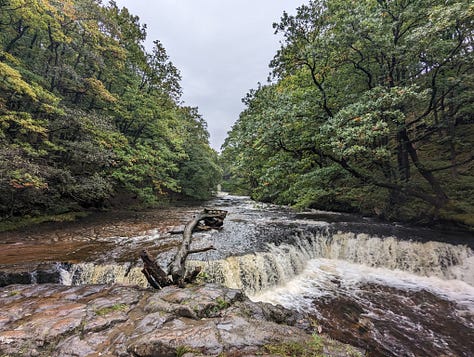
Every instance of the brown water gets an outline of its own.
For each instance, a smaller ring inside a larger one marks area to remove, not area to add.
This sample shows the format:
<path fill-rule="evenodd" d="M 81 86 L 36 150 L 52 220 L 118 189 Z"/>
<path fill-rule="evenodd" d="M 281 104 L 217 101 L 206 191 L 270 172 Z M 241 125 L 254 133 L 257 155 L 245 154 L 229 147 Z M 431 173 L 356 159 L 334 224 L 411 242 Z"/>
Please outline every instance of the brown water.
<path fill-rule="evenodd" d="M 388 355 L 399 356 L 471 356 L 474 350 L 472 316 L 470 312 L 464 311 L 464 317 L 459 310 L 456 302 L 441 298 L 437 294 L 424 290 L 403 289 L 371 283 L 359 285 L 357 292 L 349 295 L 339 294 L 335 296 L 322 298 L 314 300 L 315 317 L 320 320 L 322 328 L 336 339 L 348 342 L 366 348 L 369 356 L 384 356 Z"/>
<path fill-rule="evenodd" d="M 222 231 L 195 234 L 195 247 L 214 245 L 217 250 L 195 255 L 189 264 L 204 266 L 210 279 L 232 287 L 244 289 L 252 299 L 277 304 L 311 314 L 323 330 L 335 338 L 363 347 L 373 356 L 472 356 L 474 336 L 474 258 L 472 237 L 461 233 L 415 228 L 383 223 L 356 216 L 314 211 L 296 214 L 285 208 L 252 202 L 248 198 L 227 196 L 212 201 L 206 205 L 226 209 L 229 213 Z M 72 285 L 83 284 L 114 283 L 146 285 L 137 256 L 143 248 L 150 250 L 162 266 L 166 266 L 181 238 L 169 232 L 187 221 L 203 207 L 192 206 L 133 213 L 115 212 L 71 224 L 45 225 L 38 229 L 0 235 L 0 283 L 23 282 L 59 282 Z"/>
<path fill-rule="evenodd" d="M 180 243 L 178 237 L 171 237 L 168 231 L 185 223 L 201 207 L 191 206 L 189 207 L 174 207 L 136 212 L 132 211 L 118 211 L 98 213 L 75 222 L 48 223 L 12 232 L 0 232 L 0 286 L 17 283 L 60 283 L 63 279 L 59 267 L 64 266 L 69 267 L 73 264 L 82 264 L 89 263 L 92 267 L 101 264 L 135 264 L 142 249 L 148 249 L 152 255 L 156 255 L 163 251 L 168 251 Z"/>

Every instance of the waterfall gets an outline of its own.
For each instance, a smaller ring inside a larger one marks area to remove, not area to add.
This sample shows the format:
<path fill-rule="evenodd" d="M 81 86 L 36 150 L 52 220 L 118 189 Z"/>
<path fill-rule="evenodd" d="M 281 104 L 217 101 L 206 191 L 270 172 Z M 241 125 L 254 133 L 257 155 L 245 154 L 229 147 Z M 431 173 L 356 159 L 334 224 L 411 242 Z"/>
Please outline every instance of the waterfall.
<path fill-rule="evenodd" d="M 291 244 L 285 243 L 279 244 L 267 243 L 266 251 L 238 256 L 232 256 L 225 259 L 206 261 L 190 261 L 189 265 L 194 266 L 199 265 L 203 267 L 210 280 L 221 283 L 229 287 L 242 289 L 251 294 L 285 283 L 302 272 L 310 260 L 320 258 L 335 260 L 340 260 L 372 267 L 378 267 L 393 270 L 400 270 L 422 276 L 434 276 L 445 280 L 457 279 L 474 286 L 474 253 L 470 248 L 464 245 L 453 245 L 446 243 L 430 241 L 426 242 L 420 242 L 403 240 L 393 237 L 379 237 L 363 234 L 336 232 L 330 234 L 326 231 L 300 232 L 293 237 Z"/>
<path fill-rule="evenodd" d="M 327 239 L 320 239 L 314 236 L 306 237 L 311 241 L 312 257 L 345 260 L 353 263 L 364 264 L 371 267 L 382 267 L 394 270 L 401 270 L 425 276 L 435 276 L 445 279 L 457 279 L 465 281 L 474 285 L 474 277 L 472 264 L 473 251 L 469 247 L 462 245 L 453 245 L 446 243 L 432 241 L 426 242 L 417 242 L 398 239 L 394 237 L 383 238 L 370 236 L 366 234 L 342 233 L 338 232 Z M 457 269 L 464 265 L 467 271 Z"/>
<path fill-rule="evenodd" d="M 422 276 L 434 276 L 445 280 L 456 279 L 474 286 L 474 251 L 465 245 L 455 245 L 433 241 L 423 242 L 404 240 L 394 237 L 382 237 L 361 233 L 350 233 L 338 231 L 332 231 L 326 227 L 298 229 L 282 240 L 277 236 L 274 243 L 266 243 L 259 252 L 206 261 L 200 260 L 188 260 L 189 269 L 195 266 L 202 266 L 209 280 L 233 288 L 242 289 L 248 293 L 252 294 L 284 284 L 303 272 L 309 262 L 315 259 L 327 259 L 335 261 L 344 261 L 369 267 L 398 270 Z M 141 271 L 141 267 L 128 262 L 109 264 L 86 263 L 70 264 L 57 264 L 56 269 L 60 282 L 66 285 L 97 284 L 108 284 L 117 283 L 131 285 L 147 286 L 147 281 Z"/>
<path fill-rule="evenodd" d="M 62 284 L 67 285 L 100 284 L 110 284 L 117 283 L 127 285 L 137 285 L 146 287 L 148 283 L 145 277 L 141 271 L 141 267 L 132 266 L 132 263 L 114 264 L 105 264 L 105 265 L 90 263 L 81 263 L 77 264 L 58 264 L 57 269 L 59 270 Z"/>

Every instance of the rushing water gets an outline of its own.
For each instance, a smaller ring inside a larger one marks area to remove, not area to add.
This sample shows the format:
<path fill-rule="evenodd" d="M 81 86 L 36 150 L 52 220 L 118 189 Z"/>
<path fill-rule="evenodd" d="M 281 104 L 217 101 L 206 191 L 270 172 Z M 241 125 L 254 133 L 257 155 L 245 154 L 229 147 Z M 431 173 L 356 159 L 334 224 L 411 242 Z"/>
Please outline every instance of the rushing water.
<path fill-rule="evenodd" d="M 390 270 L 383 268 L 374 268 L 341 260 L 319 258 L 310 260 L 301 274 L 279 286 L 252 294 L 253 300 L 280 304 L 289 308 L 310 312 L 321 325 L 322 329 L 338 339 L 367 348 L 372 355 L 417 356 L 470 356 L 474 350 L 474 327 L 473 323 L 474 303 L 474 287 L 458 280 L 445 280 L 432 276 L 428 277 L 420 276 L 398 270 Z"/>
<path fill-rule="evenodd" d="M 365 348 L 371 356 L 473 356 L 474 346 L 474 257 L 472 237 L 465 234 L 387 224 L 356 216 L 325 212 L 313 211 L 296 214 L 283 207 L 256 203 L 245 197 L 223 196 L 208 205 L 229 211 L 223 230 L 194 234 L 193 248 L 204 247 L 212 244 L 216 250 L 194 255 L 189 264 L 203 266 L 208 279 L 230 287 L 244 289 L 252 300 L 266 302 L 309 313 L 323 331 L 337 339 Z M 69 285 L 117 283 L 147 285 L 139 262 L 125 257 L 134 256 L 144 247 L 149 249 L 154 242 L 159 246 L 157 260 L 164 268 L 170 260 L 181 236 L 153 230 L 148 234 L 126 238 L 108 238 L 103 241 L 113 248 L 101 255 L 101 260 L 81 261 L 72 257 L 71 262 L 54 264 L 44 271 L 38 269 L 21 276 L 25 283 L 53 281 Z"/>
<path fill-rule="evenodd" d="M 310 313 L 323 331 L 340 340 L 366 348 L 370 356 L 474 356 L 474 256 L 471 237 L 444 232 L 384 224 L 351 216 L 315 212 L 304 215 L 295 215 L 272 206 L 253 206 L 242 200 L 234 213 L 239 217 L 229 224 L 245 237 L 233 237 L 241 254 L 222 257 L 204 257 L 190 264 L 204 266 L 211 279 L 231 287 L 244 289 L 253 300 L 267 302 Z M 224 252 L 229 238 L 227 232 L 214 234 L 214 245 L 222 244 Z M 246 249 L 247 240 L 259 248 L 252 252 Z"/>

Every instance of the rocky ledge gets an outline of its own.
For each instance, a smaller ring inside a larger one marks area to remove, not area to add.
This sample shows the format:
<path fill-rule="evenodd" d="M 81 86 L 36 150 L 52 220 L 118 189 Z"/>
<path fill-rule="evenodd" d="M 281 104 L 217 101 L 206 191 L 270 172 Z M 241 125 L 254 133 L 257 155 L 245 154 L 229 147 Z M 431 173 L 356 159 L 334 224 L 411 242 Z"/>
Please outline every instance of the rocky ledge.
<path fill-rule="evenodd" d="M 0 356 L 221 356 L 284 355 L 311 356 L 321 355 L 330 356 L 349 356 L 362 355 L 362 351 L 330 339 L 317 333 L 317 326 L 300 314 L 271 305 L 250 302 L 241 291 L 208 284 L 182 289 L 171 287 L 156 291 L 127 286 L 92 285 L 71 287 L 51 284 L 38 285 L 11 285 L 0 290 Z"/>

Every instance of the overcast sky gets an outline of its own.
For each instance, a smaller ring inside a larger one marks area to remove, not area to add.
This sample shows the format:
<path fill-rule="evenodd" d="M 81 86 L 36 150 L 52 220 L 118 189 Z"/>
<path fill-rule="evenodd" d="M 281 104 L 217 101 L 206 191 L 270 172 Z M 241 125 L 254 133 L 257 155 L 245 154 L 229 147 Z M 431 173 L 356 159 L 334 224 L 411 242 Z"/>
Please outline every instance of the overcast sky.
<path fill-rule="evenodd" d="M 117 0 L 118 6 L 128 8 L 130 12 L 140 17 L 140 22 L 147 25 L 147 49 L 151 49 L 152 41 L 158 39 L 163 43 L 171 60 L 180 71 L 182 76 L 183 99 L 186 105 L 199 107 L 200 112 L 208 123 L 208 129 L 211 135 L 211 146 L 219 151 L 228 132 L 244 107 L 241 100 L 251 88 L 256 88 L 258 82 L 265 83 L 269 72 L 268 64 L 279 47 L 279 37 L 273 34 L 272 23 L 278 22 L 284 10 L 293 14 L 296 8 L 305 0 Z"/>

